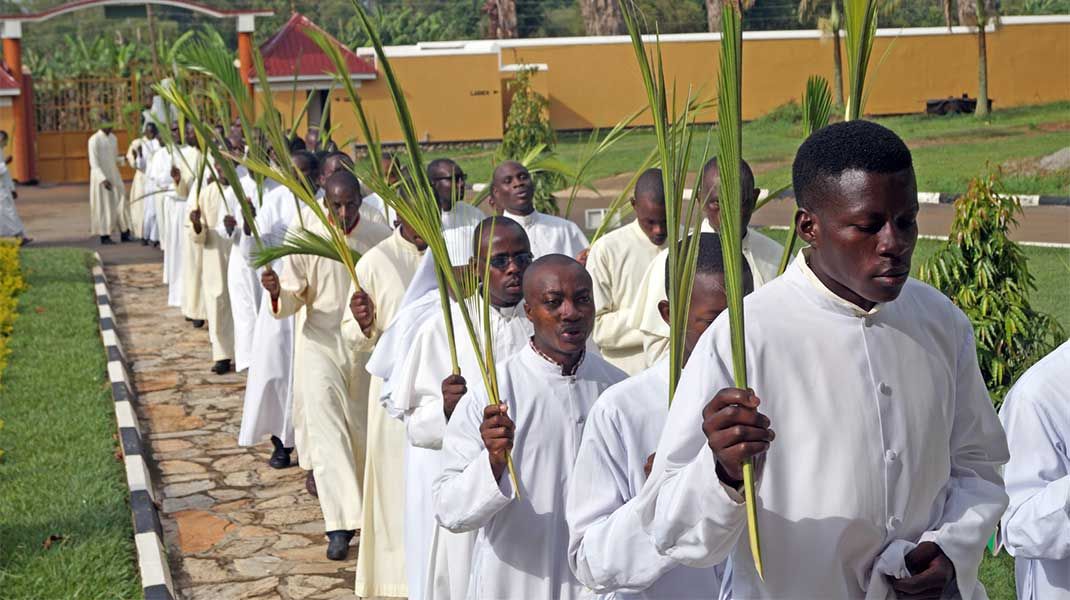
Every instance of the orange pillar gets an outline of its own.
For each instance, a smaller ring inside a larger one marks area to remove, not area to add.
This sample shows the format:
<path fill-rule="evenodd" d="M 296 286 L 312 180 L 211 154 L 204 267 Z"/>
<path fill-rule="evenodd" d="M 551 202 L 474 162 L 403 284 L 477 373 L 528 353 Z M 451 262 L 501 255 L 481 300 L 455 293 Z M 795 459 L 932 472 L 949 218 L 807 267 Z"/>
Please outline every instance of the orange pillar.
<path fill-rule="evenodd" d="M 253 67 L 252 42 L 252 32 L 238 32 L 238 53 L 240 74 L 248 89 L 251 96 L 253 89 L 250 79 L 250 71 Z"/>
<path fill-rule="evenodd" d="M 31 162 L 32 158 L 30 121 L 28 112 L 30 108 L 25 98 L 26 92 L 22 71 L 21 52 L 21 23 L 17 23 L 17 27 L 12 27 L 5 22 L 3 44 L 4 62 L 20 86 L 20 94 L 12 103 L 15 123 L 12 134 L 12 154 L 13 158 L 12 169 L 13 179 L 22 183 L 29 182 L 32 178 Z"/>

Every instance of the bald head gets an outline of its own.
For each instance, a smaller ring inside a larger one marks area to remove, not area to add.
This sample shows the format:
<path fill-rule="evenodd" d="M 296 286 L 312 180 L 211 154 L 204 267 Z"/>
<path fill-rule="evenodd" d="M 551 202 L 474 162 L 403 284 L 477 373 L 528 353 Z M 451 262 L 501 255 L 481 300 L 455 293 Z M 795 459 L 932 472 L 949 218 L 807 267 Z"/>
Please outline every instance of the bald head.
<path fill-rule="evenodd" d="M 527 168 L 517 161 L 510 160 L 502 162 L 494 171 L 491 185 L 490 202 L 497 211 L 508 211 L 513 214 L 523 216 L 531 214 L 534 210 L 533 200 L 535 190 L 533 181 Z"/>
<path fill-rule="evenodd" d="M 342 169 L 336 172 L 327 179 L 324 185 L 325 196 L 324 205 L 344 223 L 347 232 L 353 229 L 357 224 L 362 201 L 359 181 L 350 171 Z"/>
<path fill-rule="evenodd" d="M 545 256 L 533 262 L 524 275 L 523 286 L 526 314 L 533 325 L 534 333 L 532 340 L 537 350 L 563 367 L 563 372 L 567 372 L 576 365 L 583 355 L 587 340 L 593 328 L 595 308 L 591 276 L 582 265 L 570 257 L 556 254 Z"/>
<path fill-rule="evenodd" d="M 590 275 L 583 266 L 573 258 L 560 254 L 550 254 L 535 260 L 528 268 L 525 274 L 523 287 L 525 300 L 529 302 L 543 292 L 556 281 L 564 277 L 577 277 L 581 282 L 585 281 L 588 287 L 592 285 Z"/>
<path fill-rule="evenodd" d="M 486 217 L 476 226 L 473 237 L 473 255 L 478 257 L 487 250 L 488 239 L 492 232 L 495 238 L 508 235 L 522 239 L 525 245 L 529 244 L 527 233 L 519 223 L 509 218 L 498 216 Z"/>

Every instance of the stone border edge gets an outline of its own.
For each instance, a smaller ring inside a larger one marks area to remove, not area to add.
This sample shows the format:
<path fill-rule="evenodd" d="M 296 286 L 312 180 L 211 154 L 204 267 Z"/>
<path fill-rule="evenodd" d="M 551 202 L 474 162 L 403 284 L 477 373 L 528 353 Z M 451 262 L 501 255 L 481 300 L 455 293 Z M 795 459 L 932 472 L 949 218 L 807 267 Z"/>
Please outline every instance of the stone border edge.
<path fill-rule="evenodd" d="M 125 357 L 117 331 L 116 317 L 111 307 L 110 294 L 99 253 L 93 253 L 92 277 L 99 318 L 99 327 L 107 362 L 107 369 L 114 403 L 117 426 L 128 486 L 139 572 L 145 600 L 175 600 L 175 595 L 163 538 L 162 527 L 145 451 L 134 407 L 137 397 L 128 374 Z"/>

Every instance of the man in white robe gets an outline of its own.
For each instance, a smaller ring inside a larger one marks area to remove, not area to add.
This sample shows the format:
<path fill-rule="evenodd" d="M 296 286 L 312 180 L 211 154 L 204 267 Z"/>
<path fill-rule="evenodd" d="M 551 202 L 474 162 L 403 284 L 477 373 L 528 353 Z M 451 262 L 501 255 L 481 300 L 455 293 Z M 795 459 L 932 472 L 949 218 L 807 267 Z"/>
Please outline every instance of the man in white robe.
<path fill-rule="evenodd" d="M 184 246 L 187 200 L 196 189 L 197 167 L 202 157 L 199 149 L 189 143 L 175 147 L 168 147 L 155 154 L 149 171 L 160 202 L 157 215 L 163 217 L 161 224 L 161 240 L 164 253 L 164 282 L 168 284 L 168 306 L 181 308 L 184 294 L 183 283 L 183 250 Z M 177 140 L 178 125 L 172 129 Z"/>
<path fill-rule="evenodd" d="M 669 359 L 665 357 L 652 367 L 606 390 L 592 408 L 574 467 L 567 498 L 566 513 L 570 531 L 569 556 L 570 566 L 579 581 L 605 599 L 626 600 L 686 600 L 714 596 L 721 585 L 722 565 L 699 569 L 682 566 L 657 552 L 649 535 L 643 530 L 633 500 L 644 486 L 669 408 Z M 721 245 L 716 233 L 703 233 L 700 238 L 694 280 L 683 339 L 685 364 L 699 338 L 718 315 L 727 307 Z M 663 301 L 660 306 L 663 318 L 669 323 L 669 302 Z M 749 268 L 744 264 L 744 277 L 749 285 Z"/>
<path fill-rule="evenodd" d="M 112 125 L 105 119 L 100 129 L 88 139 L 88 157 L 90 168 L 90 233 L 99 237 L 102 244 L 114 243 L 110 235 L 119 230 L 123 241 L 129 241 L 128 207 L 125 202 L 125 189 L 119 169 L 121 158 L 116 137 L 112 132 Z"/>
<path fill-rule="evenodd" d="M 667 251 L 662 250 L 652 261 L 638 289 L 639 293 L 631 320 L 631 327 L 642 333 L 644 354 L 648 365 L 652 365 L 666 354 L 669 331 L 658 310 L 659 301 L 666 300 L 664 278 Z M 782 245 L 748 226 L 759 192 L 755 187 L 753 174 L 747 162 L 742 160 L 740 185 L 743 191 L 743 202 L 741 208 L 741 230 L 745 232 L 742 241 L 743 257 L 751 269 L 755 290 L 761 287 L 776 277 L 783 251 Z M 720 222 L 720 211 L 718 198 L 720 182 L 716 159 L 712 159 L 704 165 L 701 189 L 695 192 L 705 196 L 704 207 L 706 218 L 701 225 L 701 232 L 716 232 Z"/>
<path fill-rule="evenodd" d="M 152 123 L 147 123 L 143 134 L 131 143 L 125 156 L 128 166 L 134 169 L 134 176 L 131 186 L 129 201 L 130 226 L 132 235 L 141 240 L 142 245 L 147 245 L 149 241 L 149 231 L 145 226 L 149 218 L 148 212 L 152 203 L 150 197 L 146 197 L 149 192 L 149 186 L 146 171 L 153 155 L 160 147 L 156 125 Z M 155 213 L 150 216 L 155 222 Z"/>
<path fill-rule="evenodd" d="M 146 200 L 151 204 L 146 210 L 146 222 L 144 228 L 151 241 L 164 251 L 164 259 L 163 282 L 169 284 L 169 275 L 170 259 L 167 250 L 168 246 L 170 193 L 175 186 L 171 175 L 172 169 L 176 169 L 182 160 L 176 160 L 175 153 L 179 151 L 175 144 L 165 145 L 161 143 L 161 147 L 148 161 L 146 172 L 147 186 L 152 196 Z M 177 125 L 171 127 L 171 140 L 178 140 Z"/>
<path fill-rule="evenodd" d="M 261 442 L 266 435 L 271 439 L 273 450 L 268 462 L 271 467 L 281 469 L 291 466 L 291 454 L 297 443 L 292 385 L 293 369 L 295 317 L 276 319 L 273 314 L 269 295 L 262 294 L 253 331 L 252 346 L 253 350 L 248 371 L 238 443 L 242 446 L 252 446 Z M 299 228 L 297 199 L 289 189 L 281 185 L 277 185 L 262 196 L 262 203 L 255 213 L 255 226 L 264 247 L 281 246 L 290 227 Z M 291 158 L 295 168 L 311 181 L 317 180 L 319 164 L 314 155 L 306 152 L 295 152 Z M 244 252 L 251 258 L 255 248 L 252 232 L 253 224 L 244 223 L 242 231 Z M 277 260 L 259 270 L 261 275 L 267 271 L 280 272 L 284 260 Z"/>
<path fill-rule="evenodd" d="M 464 327 L 462 310 L 466 311 L 482 336 L 482 301 L 480 296 L 466 300 L 464 309 L 455 302 L 451 302 L 460 374 L 453 375 L 444 318 L 432 317 L 413 337 L 392 391 L 391 401 L 403 414 L 406 438 L 405 487 L 405 555 L 411 600 L 439 600 L 466 597 L 471 549 L 475 540 L 475 532 L 453 533 L 438 526 L 433 512 L 432 483 L 442 469 L 442 443 L 449 418 L 468 389 L 469 380 L 475 388 L 483 385 L 475 352 Z M 522 277 L 532 258 L 526 234 L 517 222 L 501 217 L 490 217 L 475 229 L 473 242 L 477 247 L 471 264 L 481 280 L 489 257 L 490 276 L 487 282 L 490 301 L 490 327 L 495 363 L 501 363 L 527 346 L 533 329 L 523 310 Z"/>
<path fill-rule="evenodd" d="M 497 167 L 493 173 L 489 201 L 491 206 L 500 214 L 520 223 L 528 235 L 533 255 L 537 258 L 550 254 L 562 254 L 574 258 L 580 258 L 589 245 L 587 238 L 575 223 L 562 218 L 537 212 L 533 203 L 535 185 L 527 169 L 517 161 L 505 161 Z"/>
<path fill-rule="evenodd" d="M 182 260 L 182 290 L 181 309 L 184 316 L 196 328 L 203 327 L 207 316 L 207 308 L 204 301 L 204 271 L 203 267 L 204 253 L 204 246 L 196 243 L 189 235 L 191 214 L 201 207 L 201 197 L 212 185 L 211 180 L 214 167 L 214 160 L 209 154 L 201 153 L 199 162 L 193 166 L 196 170 L 194 184 L 187 197 L 186 210 L 180 217 L 180 229 Z M 187 123 L 185 138 L 188 145 L 196 143 L 195 131 L 191 123 Z"/>
<path fill-rule="evenodd" d="M 210 166 L 211 175 L 199 195 L 199 207 L 190 212 L 188 233 L 193 244 L 200 247 L 202 258 L 202 300 L 208 325 L 213 364 L 210 370 L 220 376 L 231 370 L 234 353 L 234 329 L 227 283 L 228 261 L 231 249 L 231 236 L 220 234 L 213 225 L 221 221 L 223 214 L 229 213 L 233 208 L 226 203 L 224 183 L 221 176 Z"/>
<path fill-rule="evenodd" d="M 303 418 L 307 435 L 299 449 L 306 457 L 313 471 L 321 474 L 316 486 L 328 538 L 327 559 L 344 561 L 351 540 L 360 525 L 361 492 L 357 474 L 356 458 L 361 440 L 354 435 L 354 429 L 360 427 L 357 403 L 349 401 L 351 354 L 343 339 L 341 325 L 348 303 L 346 295 L 352 280 L 341 263 L 323 257 L 297 254 L 286 258 L 281 276 L 266 270 L 261 281 L 269 295 L 272 314 L 276 319 L 285 319 L 305 309 L 304 323 L 294 333 L 302 339 L 300 368 L 294 368 L 294 394 L 300 393 L 304 403 L 303 412 L 294 419 Z M 360 184 L 352 173 L 342 170 L 332 175 L 325 183 L 325 202 L 343 223 L 349 247 L 363 254 L 390 235 L 390 230 L 380 224 L 363 222 L 360 217 Z M 305 224 L 308 229 L 322 236 L 329 235 L 325 225 L 318 221 Z"/>
<path fill-rule="evenodd" d="M 784 274 L 745 298 L 747 391 L 734 387 L 729 316 L 723 313 L 700 340 L 685 367 L 661 437 L 650 479 L 636 500 L 640 520 L 661 553 L 688 566 L 707 567 L 731 558 L 731 595 L 740 598 L 892 599 L 903 593 L 921 597 L 986 598 L 977 575 L 985 545 L 1008 502 L 999 470 L 1008 457 L 1005 439 L 978 367 L 974 338 L 968 318 L 938 291 L 908 276 L 917 235 L 917 191 L 910 152 L 894 132 L 869 121 L 848 121 L 818 130 L 799 148 L 792 171 L 800 209 L 796 222 L 800 237 L 809 245 Z M 754 457 L 758 524 L 765 581 L 760 580 L 748 544 L 741 464 Z"/>
<path fill-rule="evenodd" d="M 372 376 L 366 390 L 353 389 L 349 401 L 360 406 L 354 410 L 363 416 L 358 431 L 353 432 L 362 442 L 356 457 L 356 467 L 362 479 L 361 540 L 357 562 L 355 587 L 358 595 L 364 597 L 413 597 L 405 582 L 406 564 L 402 549 L 405 528 L 403 495 L 406 466 L 404 459 L 404 425 L 387 414 L 379 399 L 382 380 Z M 357 276 L 362 288 L 359 293 L 351 284 L 349 308 L 343 320 L 343 333 L 353 355 L 352 380 L 368 379 L 366 368 L 367 358 L 394 315 L 425 254 L 427 243 L 402 219 L 391 236 L 365 254 L 357 264 Z"/>
<path fill-rule="evenodd" d="M 631 201 L 635 214 L 633 222 L 607 234 L 592 244 L 585 264 L 593 279 L 597 311 L 592 338 L 605 359 L 631 376 L 647 367 L 643 344 L 643 333 L 632 326 L 632 317 L 636 311 L 637 301 L 643 297 L 643 279 L 648 267 L 662 248 L 668 235 L 662 173 L 660 169 L 648 169 L 637 180 L 633 197 Z"/>
<path fill-rule="evenodd" d="M 24 227 L 15 207 L 14 200 L 18 197 L 14 182 L 11 176 L 4 153 L 8 140 L 8 132 L 0 130 L 0 237 L 18 237 L 23 245 L 33 240 L 24 236 Z"/>
<path fill-rule="evenodd" d="M 501 405 L 490 405 L 484 388 L 462 398 L 449 421 L 443 446 L 444 469 L 433 485 L 434 512 L 440 524 L 453 532 L 478 531 L 468 589 L 468 598 L 548 598 L 570 600 L 580 597 L 583 589 L 568 567 L 568 528 L 564 516 L 565 496 L 586 418 L 597 397 L 609 386 L 623 380 L 626 375 L 596 354 L 585 352 L 595 313 L 591 277 L 577 261 L 562 255 L 549 255 L 535 261 L 526 271 L 523 283 L 525 310 L 535 329 L 529 345 L 497 367 Z M 521 487 L 517 491 L 506 468 L 509 455 Z"/>
<path fill-rule="evenodd" d="M 1015 575 L 1018 599 L 1023 600 L 1070 599 L 1070 450 L 1070 358 L 1070 340 L 1031 367 L 1015 384 L 1008 394 L 1000 411 L 1000 419 L 1005 429 L 1011 456 L 1003 472 L 1010 504 L 1002 519 L 1002 539 L 1005 547 L 1015 558 Z"/>

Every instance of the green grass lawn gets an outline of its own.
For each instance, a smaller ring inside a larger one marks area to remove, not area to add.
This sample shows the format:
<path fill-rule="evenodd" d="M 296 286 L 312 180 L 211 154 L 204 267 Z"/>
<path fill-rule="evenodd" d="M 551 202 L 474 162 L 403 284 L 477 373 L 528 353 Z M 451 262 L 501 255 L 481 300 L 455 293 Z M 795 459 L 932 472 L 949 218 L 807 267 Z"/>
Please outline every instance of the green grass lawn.
<path fill-rule="evenodd" d="M 995 111 L 987 122 L 970 115 L 934 117 L 919 115 L 880 118 L 874 119 L 900 134 L 913 150 L 920 191 L 962 193 L 969 179 L 981 173 L 986 165 L 1040 158 L 1070 144 L 1070 130 L 1065 126 L 1070 119 L 1070 102 L 1052 104 Z M 801 140 L 801 125 L 786 111 L 780 111 L 744 125 L 743 139 L 745 156 L 757 170 L 761 187 L 777 188 L 790 181 L 790 163 Z M 655 144 L 653 132 L 640 128 L 619 142 L 596 161 L 591 170 L 594 179 L 633 171 Z M 1070 195 L 1070 169 L 1053 174 L 1008 173 L 1004 181 L 1010 192 L 1057 195 Z M 470 184 L 489 180 L 494 152 L 488 148 L 430 152 L 431 157 L 450 156 L 458 160 L 469 175 Z M 560 135 L 557 151 L 567 160 L 575 162 L 589 134 L 564 133 Z M 704 137 L 698 137 L 692 157 L 693 168 L 697 168 L 703 153 Z"/>
<path fill-rule="evenodd" d="M 7 424 L 0 433 L 0 446 L 6 450 L 6 461 L 0 465 L 0 597 L 7 599 L 124 599 L 141 597 L 123 464 L 116 459 L 115 422 L 86 251 L 70 249 L 30 249 L 21 251 L 22 268 L 29 289 L 19 297 L 19 314 L 10 341 L 11 355 L 0 392 L 0 413 Z M 46 549 L 43 544 L 51 535 L 63 536 Z"/>

